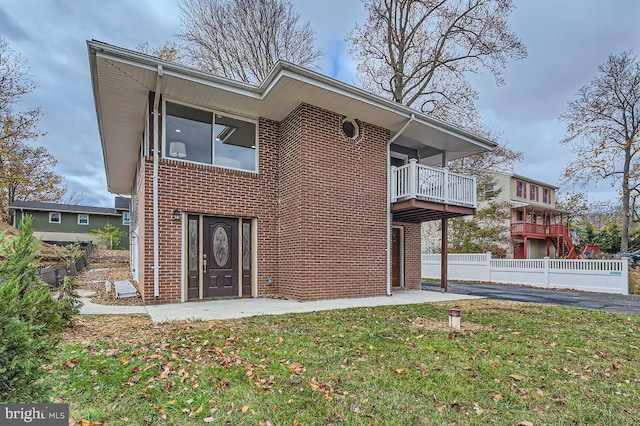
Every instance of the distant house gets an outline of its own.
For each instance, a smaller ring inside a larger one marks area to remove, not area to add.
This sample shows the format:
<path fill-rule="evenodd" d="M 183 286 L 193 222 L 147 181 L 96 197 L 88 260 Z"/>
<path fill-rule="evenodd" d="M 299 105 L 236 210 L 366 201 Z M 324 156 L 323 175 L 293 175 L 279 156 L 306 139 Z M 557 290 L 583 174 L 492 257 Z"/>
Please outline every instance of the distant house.
<path fill-rule="evenodd" d="M 9 208 L 14 211 L 13 225 L 17 227 L 26 214 L 32 216 L 33 220 L 34 235 L 49 243 L 60 243 L 96 241 L 96 235 L 90 233 L 91 230 L 103 228 L 108 223 L 121 228 L 126 235 L 121 242 L 121 247 L 129 248 L 130 199 L 116 196 L 114 208 L 74 205 L 38 202 L 18 201 L 11 204 Z"/>
<path fill-rule="evenodd" d="M 495 199 L 499 201 L 508 201 L 511 207 L 509 217 L 504 219 L 509 223 L 511 242 L 507 250 L 507 257 L 518 259 L 533 259 L 546 257 L 559 258 L 578 258 L 577 241 L 573 241 L 565 224 L 569 212 L 556 208 L 556 186 L 519 175 L 515 174 L 497 174 L 494 177 L 495 189 L 500 191 Z"/>

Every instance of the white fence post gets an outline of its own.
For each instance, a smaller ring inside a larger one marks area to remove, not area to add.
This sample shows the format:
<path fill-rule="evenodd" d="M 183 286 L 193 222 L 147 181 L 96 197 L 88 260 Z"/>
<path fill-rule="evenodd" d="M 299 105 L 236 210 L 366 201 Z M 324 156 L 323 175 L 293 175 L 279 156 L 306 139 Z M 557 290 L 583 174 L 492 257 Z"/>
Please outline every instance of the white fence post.
<path fill-rule="evenodd" d="M 486 259 L 487 277 L 487 281 L 491 281 L 491 269 L 492 271 L 491 264 L 492 254 L 491 252 L 487 252 L 486 255 Z"/>
<path fill-rule="evenodd" d="M 622 263 L 622 280 L 624 284 L 623 292 L 622 294 L 628 295 L 629 293 L 629 258 L 625 257 L 623 257 L 622 259 L 621 257 Z"/>
<path fill-rule="evenodd" d="M 550 287 L 549 270 L 550 266 L 549 257 L 545 256 L 543 259 L 544 277 L 544 283 L 547 288 Z"/>

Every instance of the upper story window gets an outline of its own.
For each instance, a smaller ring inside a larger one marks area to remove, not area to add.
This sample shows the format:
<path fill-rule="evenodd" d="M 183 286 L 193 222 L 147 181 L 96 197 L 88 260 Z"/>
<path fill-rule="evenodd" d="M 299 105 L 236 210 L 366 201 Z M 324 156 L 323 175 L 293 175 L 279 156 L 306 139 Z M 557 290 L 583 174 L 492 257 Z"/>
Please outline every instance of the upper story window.
<path fill-rule="evenodd" d="M 545 188 L 543 190 L 543 202 L 549 204 L 551 204 L 551 192 L 549 189 Z"/>
<path fill-rule="evenodd" d="M 131 217 L 130 212 L 126 211 L 127 212 L 123 212 L 122 219 L 122 224 L 126 226 L 129 225 L 130 225 Z"/>
<path fill-rule="evenodd" d="M 58 212 L 50 212 L 49 215 L 49 223 L 61 223 L 61 214 Z"/>
<path fill-rule="evenodd" d="M 538 196 L 538 187 L 534 185 L 530 185 L 530 199 L 533 201 L 538 201 L 539 197 Z"/>
<path fill-rule="evenodd" d="M 89 225 L 89 215 L 85 214 L 78 214 L 77 223 L 80 225 Z"/>
<path fill-rule="evenodd" d="M 526 198 L 526 187 L 525 183 L 521 181 L 517 181 L 516 184 L 516 196 L 522 198 Z"/>
<path fill-rule="evenodd" d="M 249 171 L 257 171 L 257 146 L 256 123 L 229 116 L 170 102 L 166 102 L 165 115 L 165 142 L 164 153 L 165 157 Z"/>

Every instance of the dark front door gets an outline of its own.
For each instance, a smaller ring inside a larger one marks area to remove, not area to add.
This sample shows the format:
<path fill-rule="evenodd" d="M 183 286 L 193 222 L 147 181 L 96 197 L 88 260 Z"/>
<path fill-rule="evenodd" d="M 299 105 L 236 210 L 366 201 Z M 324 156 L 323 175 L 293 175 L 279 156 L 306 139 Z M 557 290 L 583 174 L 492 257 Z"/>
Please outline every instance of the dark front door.
<path fill-rule="evenodd" d="M 203 244 L 204 248 L 203 259 L 204 268 L 203 291 L 203 298 L 228 297 L 235 297 L 239 296 L 238 285 L 238 220 L 227 218 L 204 217 L 204 233 Z"/>
<path fill-rule="evenodd" d="M 392 278 L 392 286 L 401 286 L 401 244 L 401 232 L 400 228 L 392 228 L 392 237 L 391 244 L 392 248 L 391 253 L 391 260 L 392 268 L 391 266 Z"/>

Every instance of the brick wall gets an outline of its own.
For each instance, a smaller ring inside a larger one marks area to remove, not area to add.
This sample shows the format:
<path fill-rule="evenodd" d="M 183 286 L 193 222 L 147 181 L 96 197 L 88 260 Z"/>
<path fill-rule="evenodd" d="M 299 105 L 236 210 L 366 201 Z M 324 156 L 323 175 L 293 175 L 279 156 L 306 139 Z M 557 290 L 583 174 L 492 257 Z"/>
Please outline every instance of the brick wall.
<path fill-rule="evenodd" d="M 173 210 L 177 208 L 183 213 L 250 218 L 258 218 L 258 285 L 262 296 L 277 295 L 277 287 L 265 285 L 269 276 L 277 279 L 277 249 L 278 245 L 277 198 L 278 152 L 279 126 L 276 122 L 261 119 L 258 126 L 259 138 L 259 174 L 225 169 L 202 164 L 195 164 L 169 159 L 161 159 L 159 166 L 159 224 L 160 246 L 160 298 L 153 298 L 153 213 L 152 183 L 153 163 L 152 156 L 144 159 L 144 207 L 139 211 L 144 213 L 144 233 L 148 236 L 145 242 L 146 248 L 141 254 L 145 267 L 140 271 L 145 303 L 162 303 L 177 302 L 181 300 L 182 221 L 173 221 Z"/>
<path fill-rule="evenodd" d="M 353 141 L 342 133 L 342 116 L 313 106 L 302 104 L 280 123 L 261 119 L 258 126 L 259 152 L 259 174 L 224 169 L 202 164 L 195 164 L 169 159 L 161 159 L 159 164 L 160 298 L 153 298 L 153 207 L 152 156 L 143 160 L 139 197 L 140 227 L 139 284 L 146 304 L 181 301 L 182 222 L 172 220 L 175 207 L 185 214 L 258 218 L 258 291 L 260 296 L 279 296 L 303 300 L 384 295 L 386 288 L 387 191 L 387 150 L 389 131 L 367 123 L 360 123 L 360 137 Z M 419 226 L 415 225 L 417 237 L 404 238 L 413 247 L 417 238 L 417 280 L 419 284 Z M 415 269 L 407 268 L 406 276 L 413 280 Z M 273 284 L 266 283 L 272 277 Z"/>
<path fill-rule="evenodd" d="M 421 286 L 421 225 L 418 223 L 398 223 L 394 222 L 393 225 L 399 225 L 404 227 L 404 268 L 405 288 L 415 290 L 419 290 Z"/>
<path fill-rule="evenodd" d="M 282 122 L 283 138 L 281 149 L 281 192 L 280 285 L 281 295 L 302 300 L 383 295 L 386 289 L 386 249 L 387 179 L 386 172 L 388 131 L 366 123 L 360 123 L 360 137 L 356 140 L 348 139 L 342 131 L 343 116 L 303 103 Z"/>

